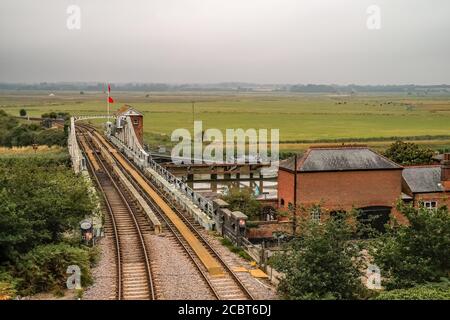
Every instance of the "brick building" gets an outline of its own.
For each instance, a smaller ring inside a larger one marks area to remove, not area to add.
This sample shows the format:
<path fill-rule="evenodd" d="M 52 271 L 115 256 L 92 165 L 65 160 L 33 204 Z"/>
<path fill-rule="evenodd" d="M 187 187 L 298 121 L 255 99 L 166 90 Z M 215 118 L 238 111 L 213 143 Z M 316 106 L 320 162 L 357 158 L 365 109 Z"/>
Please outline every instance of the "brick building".
<path fill-rule="evenodd" d="M 341 211 L 348 211 L 354 208 L 361 210 L 361 217 L 374 217 L 376 226 L 382 227 L 388 220 L 391 212 L 397 215 L 399 219 L 402 219 L 393 208 L 402 195 L 402 171 L 403 167 L 384 157 L 364 146 L 344 146 L 340 147 L 311 147 L 302 156 L 298 157 L 296 166 L 294 158 L 288 159 L 280 163 L 278 178 L 278 206 L 282 209 L 287 209 L 289 203 L 294 204 L 294 187 L 296 175 L 296 206 L 309 207 L 320 204 L 321 209 L 314 217 L 320 219 L 322 214 L 327 212 L 332 214 Z"/>
<path fill-rule="evenodd" d="M 123 125 L 122 121 L 123 122 L 126 116 L 129 116 L 133 125 L 134 130 L 139 142 L 141 143 L 141 146 L 143 146 L 143 114 L 138 111 L 132 107 L 128 105 L 123 105 L 116 113 L 117 119 L 116 128 L 121 129 Z"/>
<path fill-rule="evenodd" d="M 443 157 L 440 165 L 420 166 L 405 167 L 402 174 L 403 178 L 402 185 L 403 192 L 411 197 L 411 200 L 416 208 L 422 203 L 426 208 L 435 208 L 444 205 L 450 206 L 450 154 L 446 153 Z"/>

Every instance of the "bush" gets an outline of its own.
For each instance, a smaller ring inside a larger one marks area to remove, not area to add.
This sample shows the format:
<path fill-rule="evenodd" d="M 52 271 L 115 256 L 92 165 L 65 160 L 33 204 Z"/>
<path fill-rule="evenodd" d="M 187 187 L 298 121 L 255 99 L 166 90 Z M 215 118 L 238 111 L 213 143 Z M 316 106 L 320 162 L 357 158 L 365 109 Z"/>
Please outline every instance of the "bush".
<path fill-rule="evenodd" d="M 295 156 L 296 153 L 294 152 L 284 151 L 280 151 L 279 154 L 279 160 L 284 160 L 292 157 Z"/>
<path fill-rule="evenodd" d="M 19 113 L 21 117 L 24 117 L 28 114 L 27 113 L 25 109 L 20 109 Z"/>
<path fill-rule="evenodd" d="M 38 245 L 60 241 L 64 233 L 74 229 L 82 218 L 92 213 L 94 206 L 94 202 L 84 178 L 76 175 L 68 168 L 57 164 L 53 165 L 46 165 L 52 157 L 44 157 L 42 162 L 25 158 L 18 160 L 10 158 L 5 161 L 0 160 L 0 262 L 14 261 L 21 255 Z"/>
<path fill-rule="evenodd" d="M 432 162 L 433 152 L 431 149 L 425 149 L 414 143 L 407 142 L 397 141 L 390 146 L 385 152 L 385 156 L 393 161 L 402 165 L 416 165 L 429 164 Z"/>
<path fill-rule="evenodd" d="M 16 295 L 16 291 L 11 283 L 7 282 L 0 282 L 0 300 L 8 300 L 13 299 Z"/>
<path fill-rule="evenodd" d="M 20 279 L 19 287 L 22 294 L 27 295 L 38 292 L 51 290 L 56 291 L 66 288 L 66 283 L 67 279 L 70 275 L 66 273 L 68 266 L 73 265 L 79 266 L 81 271 L 81 282 L 83 287 L 92 284 L 92 277 L 90 271 L 90 258 L 89 249 L 85 248 L 80 248 L 61 243 L 62 244 L 54 244 L 38 246 L 29 252 L 17 262 L 15 273 Z"/>
<path fill-rule="evenodd" d="M 249 261 L 253 260 L 249 254 L 244 250 L 241 248 L 235 246 L 232 242 L 232 241 L 226 238 L 221 238 L 220 242 L 232 252 L 238 255 L 242 258 Z"/>
<path fill-rule="evenodd" d="M 287 299 L 299 300 L 320 299 L 357 299 L 366 293 L 361 281 L 362 272 L 365 268 L 364 261 L 361 253 L 362 247 L 360 242 L 351 241 L 354 233 L 354 229 L 346 219 L 340 219 L 330 218 L 319 223 L 310 218 L 304 218 L 300 223 L 301 236 L 289 242 L 285 251 L 275 255 L 271 258 L 271 263 L 278 271 L 283 272 L 285 276 L 281 280 L 277 290 Z"/>
<path fill-rule="evenodd" d="M 374 242 L 372 253 L 375 262 L 380 268 L 384 279 L 383 284 L 388 290 L 393 289 L 410 288 L 428 282 L 434 282 L 448 275 L 450 268 L 450 217 L 447 207 L 442 207 L 435 210 L 430 210 L 423 207 L 417 208 L 400 203 L 397 208 L 409 220 L 409 225 L 395 225 L 389 228 L 387 233 Z"/>
<path fill-rule="evenodd" d="M 5 131 L 11 130 L 13 128 L 18 125 L 18 120 L 14 118 L 9 116 L 4 110 L 0 110 L 0 132 Z"/>
<path fill-rule="evenodd" d="M 7 300 L 15 298 L 15 297 L 17 293 L 16 286 L 17 282 L 14 278 L 9 272 L 3 271 L 0 268 L 0 300 Z"/>
<path fill-rule="evenodd" d="M 46 118 L 55 119 L 57 118 L 57 114 L 55 112 L 51 112 L 49 113 L 45 113 L 41 115 L 41 118 Z"/>
<path fill-rule="evenodd" d="M 229 205 L 229 209 L 233 211 L 239 211 L 243 213 L 248 216 L 250 220 L 257 220 L 254 218 L 259 218 L 261 211 L 261 205 L 256 199 L 251 189 L 252 188 L 248 188 L 242 189 L 238 187 L 230 188 L 230 189 L 228 194 L 222 197 L 224 201 L 226 201 Z"/>
<path fill-rule="evenodd" d="M 53 145 L 66 146 L 67 142 L 67 136 L 68 132 L 65 126 L 64 130 L 54 129 L 44 130 L 43 126 L 36 124 L 19 124 L 16 119 L 7 115 L 4 111 L 0 111 L 0 145 L 11 147 L 16 147 L 28 146 L 36 143 L 36 144 L 52 146 Z M 65 118 L 69 115 L 65 113 L 55 113 L 54 117 L 61 117 Z"/>
<path fill-rule="evenodd" d="M 44 130 L 40 132 L 37 134 L 35 142 L 40 145 L 44 145 L 51 146 L 55 145 L 62 146 L 66 146 L 67 144 L 67 137 L 66 133 L 62 130 L 54 129 L 47 129 L 49 130 Z"/>
<path fill-rule="evenodd" d="M 48 113 L 45 113 L 40 116 L 43 118 L 58 119 L 62 119 L 66 120 L 70 118 L 70 114 L 66 112 L 52 112 Z"/>
<path fill-rule="evenodd" d="M 259 225 L 258 221 L 246 221 L 246 228 L 249 229 L 254 228 L 258 228 L 259 226 Z"/>
<path fill-rule="evenodd" d="M 0 170 L 6 170 L 10 167 L 12 167 L 11 170 L 17 167 L 40 167 L 43 171 L 51 170 L 55 170 L 59 168 L 69 167 L 71 163 L 70 155 L 64 150 L 60 152 L 56 151 L 54 152 L 50 151 L 44 154 L 42 151 L 35 154 L 25 153 L 23 154 L 11 152 L 11 154 L 4 154 L 0 155 Z"/>
<path fill-rule="evenodd" d="M 394 290 L 381 292 L 381 293 L 373 299 L 378 300 L 450 300 L 450 286 L 448 281 L 444 283 L 432 284 L 423 285 L 407 289 L 396 289 Z"/>
<path fill-rule="evenodd" d="M 13 298 L 16 291 L 22 295 L 28 295 L 38 292 L 51 290 L 56 294 L 63 294 L 67 277 L 66 270 L 69 265 L 78 265 L 81 269 L 83 287 L 92 283 L 89 267 L 97 262 L 99 255 L 98 248 L 92 249 L 80 247 L 76 231 L 80 220 L 91 214 L 95 208 L 96 198 L 90 191 L 87 181 L 84 177 L 75 175 L 68 166 L 70 159 L 66 152 L 42 153 L 20 156 L 14 154 L 0 157 L 0 298 Z M 3 271 L 7 268 L 8 272 Z"/>
<path fill-rule="evenodd" d="M 35 141 L 36 133 L 29 128 L 29 127 L 25 125 L 21 125 L 14 128 L 7 132 L 2 140 L 2 144 L 8 147 L 17 146 L 19 147 L 32 145 Z"/>

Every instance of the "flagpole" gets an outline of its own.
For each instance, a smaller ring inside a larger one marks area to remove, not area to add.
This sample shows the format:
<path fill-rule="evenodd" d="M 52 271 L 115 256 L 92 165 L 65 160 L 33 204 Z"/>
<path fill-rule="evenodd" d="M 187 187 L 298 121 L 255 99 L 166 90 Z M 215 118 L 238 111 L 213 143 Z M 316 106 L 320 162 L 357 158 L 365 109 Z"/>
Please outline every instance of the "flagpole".
<path fill-rule="evenodd" d="M 110 114 L 110 96 L 109 85 L 108 83 L 108 87 L 107 89 L 108 93 L 107 106 L 107 118 L 109 122 Z"/>

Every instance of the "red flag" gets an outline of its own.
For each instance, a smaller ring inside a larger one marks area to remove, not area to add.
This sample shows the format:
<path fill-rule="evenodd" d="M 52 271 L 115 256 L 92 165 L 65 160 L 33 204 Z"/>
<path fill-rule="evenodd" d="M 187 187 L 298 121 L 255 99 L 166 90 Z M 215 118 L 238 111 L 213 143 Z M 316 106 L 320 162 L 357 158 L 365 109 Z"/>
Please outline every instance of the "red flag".
<path fill-rule="evenodd" d="M 114 100 L 110 97 L 108 97 L 108 102 L 110 103 L 114 103 Z"/>

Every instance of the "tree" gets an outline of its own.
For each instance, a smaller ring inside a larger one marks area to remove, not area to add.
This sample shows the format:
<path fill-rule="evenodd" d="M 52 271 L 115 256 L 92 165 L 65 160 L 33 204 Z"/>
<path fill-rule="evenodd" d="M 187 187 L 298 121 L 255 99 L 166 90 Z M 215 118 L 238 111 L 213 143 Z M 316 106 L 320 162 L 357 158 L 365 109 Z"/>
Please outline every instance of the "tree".
<path fill-rule="evenodd" d="M 52 129 L 47 129 L 49 130 L 44 130 L 40 132 L 39 133 L 36 137 L 36 143 L 40 145 L 54 146 L 53 145 L 65 146 L 67 142 L 67 137 L 66 132 L 62 130 Z"/>
<path fill-rule="evenodd" d="M 402 165 L 415 165 L 430 164 L 432 160 L 433 155 L 433 151 L 430 149 L 421 148 L 420 146 L 414 143 L 400 141 L 396 141 L 395 143 L 391 144 L 389 148 L 385 151 L 384 155 L 391 160 Z"/>
<path fill-rule="evenodd" d="M 330 217 L 319 223 L 311 218 L 304 218 L 300 220 L 301 236 L 293 240 L 287 244 L 286 252 L 275 255 L 272 261 L 274 267 L 286 275 L 280 281 L 278 290 L 286 299 L 355 299 L 362 295 L 365 290 L 361 281 L 361 277 L 364 270 L 364 262 L 362 258 L 362 246 L 360 242 L 351 241 L 355 227 L 346 219 L 341 219 Z"/>
<path fill-rule="evenodd" d="M 396 223 L 387 230 L 389 231 L 375 242 L 372 252 L 375 264 L 380 267 L 384 285 L 387 289 L 408 288 L 427 282 L 439 281 L 441 277 L 447 276 L 450 269 L 450 215 L 446 206 L 431 210 L 423 207 L 417 208 L 399 202 L 398 209 L 409 221 L 409 225 L 400 225 Z"/>
<path fill-rule="evenodd" d="M 253 193 L 251 188 L 246 188 L 242 189 L 238 187 L 230 188 L 230 189 L 228 194 L 222 197 L 224 201 L 226 201 L 230 206 L 230 210 L 235 211 L 240 211 L 248 216 L 250 220 L 257 218 L 261 212 L 261 205 L 256 199 Z"/>
<path fill-rule="evenodd" d="M 447 279 L 442 282 L 438 283 L 433 283 L 422 285 L 416 287 L 405 289 L 396 289 L 394 290 L 381 292 L 381 293 L 373 299 L 378 300 L 450 300 L 450 283 Z"/>
<path fill-rule="evenodd" d="M 48 113 L 45 113 L 40 116 L 43 118 L 58 119 L 62 119 L 66 120 L 70 118 L 70 113 L 64 112 L 52 112 Z"/>
<path fill-rule="evenodd" d="M 80 269 L 82 286 L 86 286 L 92 283 L 92 278 L 90 270 L 91 260 L 88 248 L 76 247 L 63 243 L 51 244 L 38 246 L 20 258 L 16 266 L 15 274 L 20 278 L 19 288 L 23 294 L 32 294 L 38 292 L 52 290 L 60 290 L 65 287 L 67 278 L 67 267 L 71 265 L 77 265 Z"/>
<path fill-rule="evenodd" d="M 27 114 L 26 110 L 22 108 L 19 112 L 21 117 L 25 117 Z"/>
<path fill-rule="evenodd" d="M 56 145 L 65 146 L 67 142 L 67 137 L 68 131 L 65 125 L 64 130 L 58 130 L 54 129 L 50 130 L 43 130 L 44 128 L 40 125 L 35 123 L 29 124 L 19 124 L 17 120 L 7 114 L 2 110 L 0 110 L 0 144 L 8 147 L 19 146 L 28 146 L 35 143 L 49 146 Z M 62 112 L 58 113 L 48 114 L 43 114 L 43 117 L 61 117 L 65 119 L 71 116 L 67 113 Z M 19 113 L 23 115 L 22 111 L 26 112 L 23 108 Z M 47 118 L 43 122 L 49 121 Z"/>
<path fill-rule="evenodd" d="M 3 141 L 2 140 L 3 144 L 9 147 L 16 146 L 27 146 L 33 144 L 35 140 L 35 132 L 31 130 L 28 126 L 24 125 L 21 125 L 14 128 L 5 134 Z"/>
<path fill-rule="evenodd" d="M 37 154 L 31 157 L 0 157 L 0 298 L 12 299 L 16 294 L 27 295 L 44 290 L 60 290 L 64 288 L 67 277 L 66 270 L 69 265 L 78 265 L 81 269 L 82 275 L 81 280 L 83 285 L 88 285 L 91 281 L 89 266 L 94 263 L 96 250 L 86 248 L 79 244 L 79 238 L 76 232 L 80 220 L 92 214 L 96 201 L 85 178 L 75 175 L 69 167 L 70 159 L 67 153 L 49 154 Z"/>
<path fill-rule="evenodd" d="M 8 136 L 8 132 L 14 128 L 18 124 L 18 120 L 8 115 L 4 110 L 0 110 L 0 144 L 3 145 L 7 145 L 8 147 L 8 143 L 11 138 L 6 136 Z"/>
<path fill-rule="evenodd" d="M 48 161 L 41 162 L 36 158 L 27 158 L 20 162 L 16 159 L 0 161 L 0 261 L 3 262 L 15 260 L 24 253 L 41 244 L 46 244 L 59 241 L 63 238 L 63 234 L 77 226 L 79 221 L 86 216 L 92 213 L 94 206 L 94 202 L 84 178 L 76 175 L 61 162 L 52 163 Z"/>
<path fill-rule="evenodd" d="M 70 118 L 70 113 L 66 112 L 58 112 L 57 114 L 57 118 L 60 119 L 69 120 Z"/>

